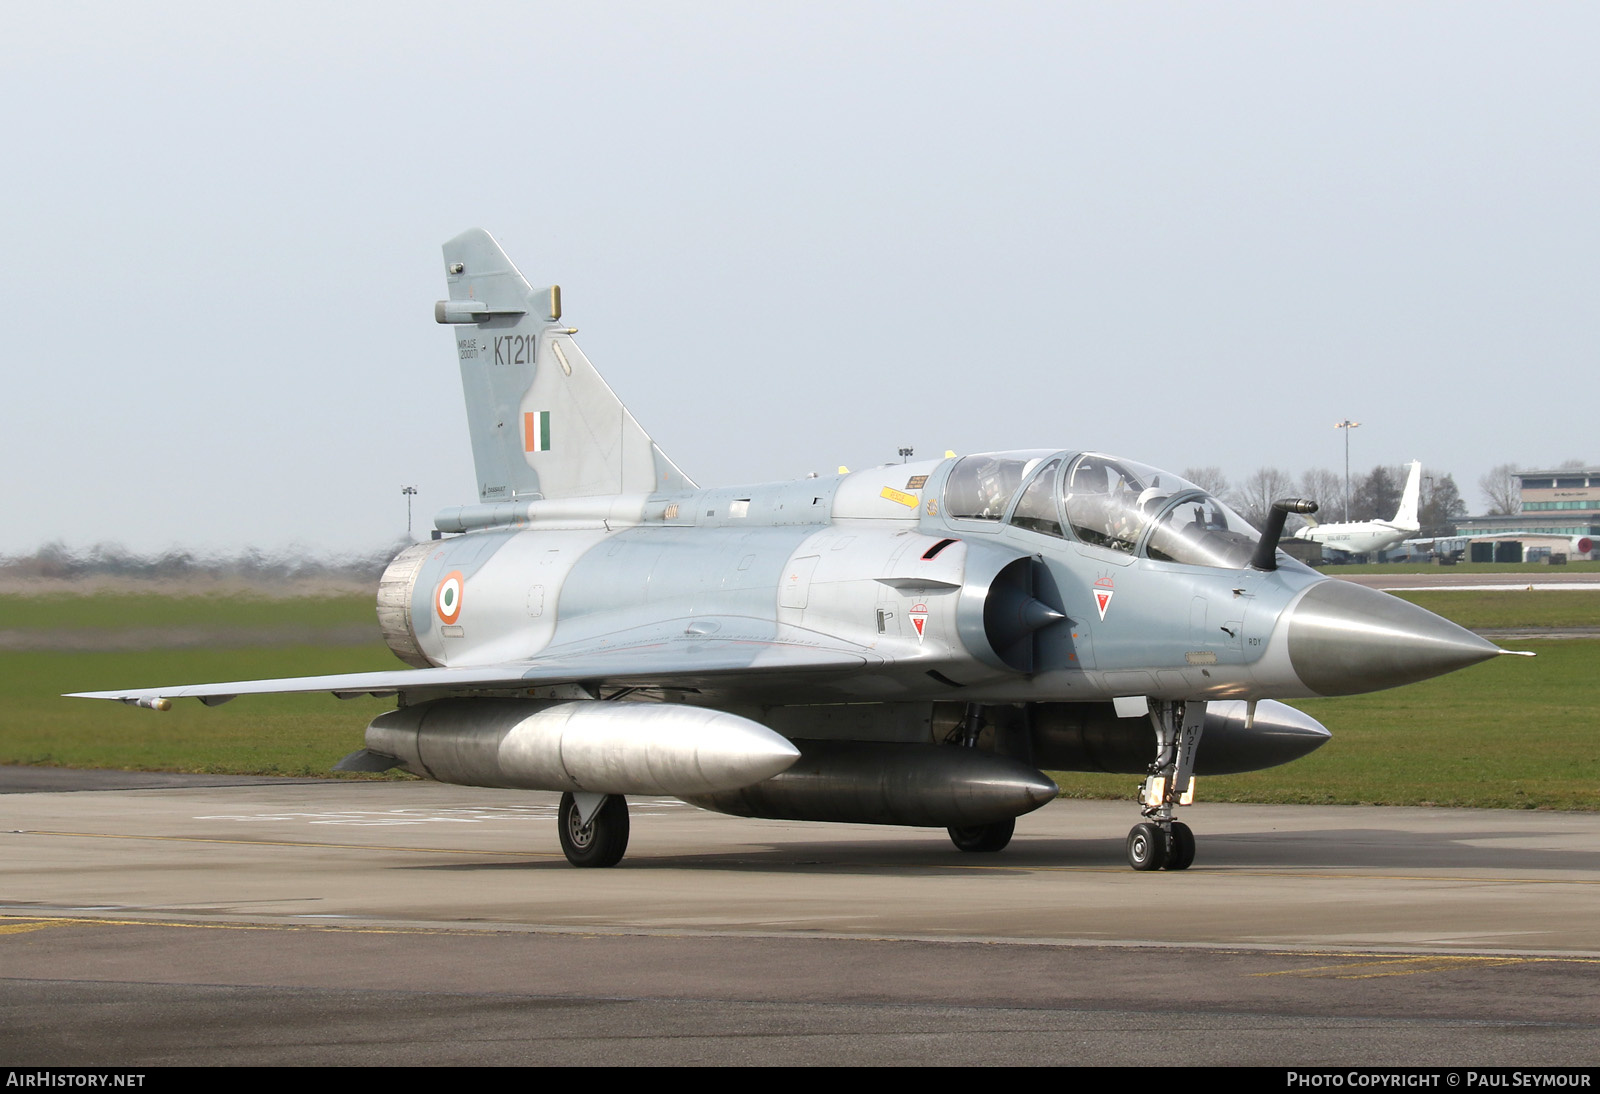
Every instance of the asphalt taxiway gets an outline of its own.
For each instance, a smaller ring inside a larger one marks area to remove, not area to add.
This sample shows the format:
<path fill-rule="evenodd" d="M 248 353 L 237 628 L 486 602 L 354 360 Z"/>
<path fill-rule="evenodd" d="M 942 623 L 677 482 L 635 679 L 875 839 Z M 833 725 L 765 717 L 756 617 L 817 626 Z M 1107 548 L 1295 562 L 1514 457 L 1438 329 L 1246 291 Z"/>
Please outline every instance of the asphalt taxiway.
<path fill-rule="evenodd" d="M 1137 874 L 1123 864 L 1122 840 L 1137 813 L 1129 803 L 1059 801 L 1021 820 L 1013 846 L 996 855 L 960 854 L 937 831 L 737 820 L 663 800 L 634 800 L 630 854 L 615 870 L 573 870 L 555 845 L 555 796 L 415 783 L 271 782 L 74 791 L 56 788 L 1 796 L 0 1059 L 14 1064 L 313 1063 L 922 1063 L 1595 1064 L 1600 1056 L 1600 817 L 1586 814 L 1381 808 L 1197 805 L 1186 812 L 1201 841 L 1195 866 L 1185 873 Z M 83 775 L 84 785 L 121 786 L 114 777 Z"/>
<path fill-rule="evenodd" d="M 1371 588 L 1389 591 L 1416 591 L 1476 589 L 1482 591 L 1552 590 L 1591 591 L 1600 590 L 1600 576 L 1589 570 L 1567 571 L 1556 568 L 1540 573 L 1506 573 L 1458 572 L 1448 567 L 1424 574 L 1411 573 L 1391 574 L 1367 572 L 1352 574 L 1339 573 L 1339 567 L 1331 567 L 1323 571 L 1326 576 L 1335 577 Z"/>

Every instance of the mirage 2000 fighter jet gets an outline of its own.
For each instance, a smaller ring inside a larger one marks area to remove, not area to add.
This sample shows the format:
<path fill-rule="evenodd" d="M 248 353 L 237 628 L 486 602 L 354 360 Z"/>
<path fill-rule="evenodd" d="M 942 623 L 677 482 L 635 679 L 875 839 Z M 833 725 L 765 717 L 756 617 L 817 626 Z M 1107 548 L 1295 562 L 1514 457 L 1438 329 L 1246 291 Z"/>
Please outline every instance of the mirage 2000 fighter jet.
<path fill-rule="evenodd" d="M 962 851 L 997 852 L 1010 841 L 1016 819 L 1057 796 L 1044 768 L 1144 774 L 1127 856 L 1135 870 L 1184 870 L 1195 858 L 1195 837 L 1174 811 L 1192 798 L 1195 775 L 1255 770 L 1304 756 L 1328 737 L 1319 723 L 1276 700 L 1374 691 L 1446 673 L 1504 652 L 1452 623 L 1391 596 L 1320 575 L 1276 550 L 1286 514 L 1314 511 L 1311 501 L 1281 499 L 1261 532 L 1182 477 L 1125 458 L 1071 449 L 990 452 L 754 486 L 701 489 L 665 455 L 608 387 L 562 325 L 559 288 L 532 288 L 488 233 L 472 229 L 443 245 L 448 294 L 434 317 L 454 330 L 478 480 L 478 502 L 438 513 L 436 539 L 403 549 L 380 579 L 377 612 L 385 640 L 409 669 L 290 679 L 135 688 L 86 694 L 161 710 L 186 696 L 211 704 L 241 695 L 295 691 L 396 696 L 397 709 L 375 719 L 343 770 L 403 769 L 454 784 L 563 792 L 557 835 L 574 866 L 612 866 L 624 856 L 629 829 L 625 794 L 670 795 L 705 808 L 750 817 L 942 827 Z"/>

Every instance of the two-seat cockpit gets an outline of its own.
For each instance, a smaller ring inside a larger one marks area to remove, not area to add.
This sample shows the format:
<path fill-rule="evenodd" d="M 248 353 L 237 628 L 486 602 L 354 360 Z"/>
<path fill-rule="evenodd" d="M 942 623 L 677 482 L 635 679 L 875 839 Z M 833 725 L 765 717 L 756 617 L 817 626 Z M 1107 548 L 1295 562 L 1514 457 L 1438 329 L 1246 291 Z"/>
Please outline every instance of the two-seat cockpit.
<path fill-rule="evenodd" d="M 1021 452 L 973 454 L 960 459 L 948 474 L 944 491 L 944 512 L 952 520 L 1002 522 L 1033 532 L 1160 561 L 1233 569 L 1247 566 L 1259 540 L 1259 532 L 1221 501 L 1177 475 L 1131 461 L 1093 453 Z"/>

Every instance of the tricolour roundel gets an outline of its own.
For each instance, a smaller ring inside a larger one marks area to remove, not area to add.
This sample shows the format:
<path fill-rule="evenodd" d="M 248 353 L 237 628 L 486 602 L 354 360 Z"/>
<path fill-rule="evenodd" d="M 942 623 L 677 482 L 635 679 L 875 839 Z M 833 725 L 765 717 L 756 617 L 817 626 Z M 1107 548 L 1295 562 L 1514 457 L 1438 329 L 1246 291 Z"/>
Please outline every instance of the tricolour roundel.
<path fill-rule="evenodd" d="M 460 614 L 464 580 L 463 575 L 458 571 L 452 571 L 443 578 L 436 589 L 435 600 L 436 611 L 440 620 L 446 625 L 455 623 Z"/>

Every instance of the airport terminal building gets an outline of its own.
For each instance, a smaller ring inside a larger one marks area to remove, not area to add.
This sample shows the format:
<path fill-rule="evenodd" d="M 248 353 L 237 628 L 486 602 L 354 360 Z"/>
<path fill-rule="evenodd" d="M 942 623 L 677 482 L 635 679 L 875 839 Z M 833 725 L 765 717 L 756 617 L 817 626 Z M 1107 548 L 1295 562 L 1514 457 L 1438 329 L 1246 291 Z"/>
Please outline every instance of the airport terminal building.
<path fill-rule="evenodd" d="M 1510 515 L 1469 516 L 1458 521 L 1458 536 L 1480 543 L 1521 543 L 1523 556 L 1564 554 L 1571 558 L 1596 558 L 1596 545 L 1600 543 L 1600 467 L 1520 471 L 1521 513 Z"/>

